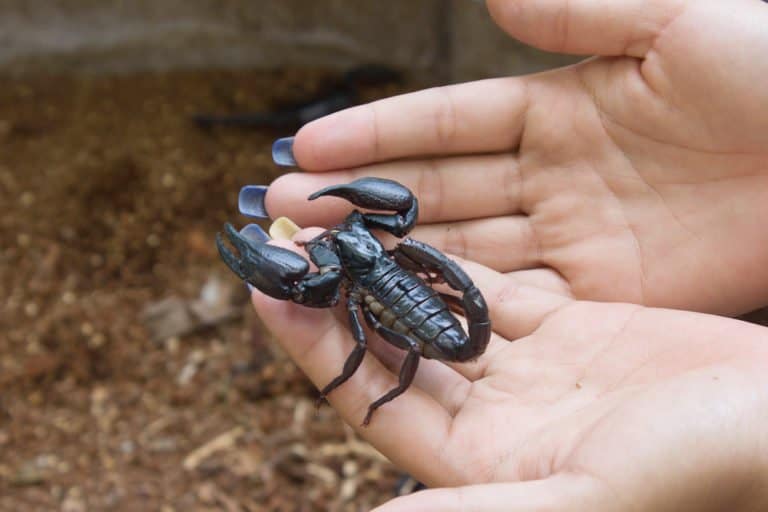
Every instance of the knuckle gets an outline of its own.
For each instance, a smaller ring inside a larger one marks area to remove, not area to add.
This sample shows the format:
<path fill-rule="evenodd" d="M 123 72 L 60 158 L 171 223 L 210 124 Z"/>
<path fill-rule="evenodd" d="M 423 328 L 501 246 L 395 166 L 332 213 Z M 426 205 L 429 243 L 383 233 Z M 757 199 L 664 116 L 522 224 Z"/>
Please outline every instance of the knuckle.
<path fill-rule="evenodd" d="M 457 117 L 455 101 L 450 87 L 437 87 L 436 92 L 440 95 L 440 100 L 434 114 L 434 123 L 435 135 L 438 147 L 447 149 L 451 147 L 455 141 L 457 130 Z"/>
<path fill-rule="evenodd" d="M 383 143 L 381 139 L 382 137 L 382 130 L 380 126 L 380 117 L 377 110 L 377 103 L 374 102 L 367 105 L 367 108 L 369 112 L 370 122 L 370 134 L 372 161 L 378 161 L 382 156 L 382 151 Z"/>
<path fill-rule="evenodd" d="M 520 205 L 520 209 L 524 211 L 522 203 L 522 190 L 523 186 L 522 177 L 518 162 L 516 157 L 511 155 L 507 157 L 507 162 L 502 173 L 502 178 L 501 189 L 507 204 L 510 209 L 518 209 L 517 206 Z"/>
<path fill-rule="evenodd" d="M 444 183 L 442 174 L 437 163 L 433 160 L 428 160 L 419 172 L 419 176 L 416 188 L 416 192 L 422 211 L 429 212 L 428 217 L 438 218 L 442 217 Z"/>
<path fill-rule="evenodd" d="M 445 251 L 450 254 L 455 255 L 463 259 L 470 259 L 468 254 L 469 250 L 469 245 L 466 234 L 463 229 L 455 226 L 446 228 L 443 246 Z"/>
<path fill-rule="evenodd" d="M 553 28 L 557 37 L 556 49 L 561 51 L 569 47 L 569 32 L 571 21 L 571 9 L 568 2 L 565 2 L 562 7 L 559 8 L 553 19 Z"/>
<path fill-rule="evenodd" d="M 505 278 L 498 291 L 493 301 L 498 308 L 500 309 L 511 303 L 513 303 L 519 298 L 520 286 L 510 279 Z"/>

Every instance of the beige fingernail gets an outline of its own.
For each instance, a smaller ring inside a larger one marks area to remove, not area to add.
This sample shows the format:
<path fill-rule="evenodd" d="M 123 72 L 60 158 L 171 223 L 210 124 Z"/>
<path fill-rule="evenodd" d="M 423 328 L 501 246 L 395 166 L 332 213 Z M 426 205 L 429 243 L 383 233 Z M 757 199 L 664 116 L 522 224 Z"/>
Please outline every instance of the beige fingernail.
<path fill-rule="evenodd" d="M 293 237 L 301 228 L 289 218 L 285 217 L 279 217 L 269 226 L 269 234 L 272 239 L 280 239 L 291 240 Z"/>

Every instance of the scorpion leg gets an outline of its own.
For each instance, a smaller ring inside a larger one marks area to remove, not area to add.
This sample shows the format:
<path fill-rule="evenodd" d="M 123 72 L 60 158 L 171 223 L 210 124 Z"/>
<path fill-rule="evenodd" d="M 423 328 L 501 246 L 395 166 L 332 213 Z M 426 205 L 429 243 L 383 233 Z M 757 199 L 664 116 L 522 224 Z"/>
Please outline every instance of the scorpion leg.
<path fill-rule="evenodd" d="M 403 237 L 414 227 L 418 214 L 418 201 L 409 189 L 394 181 L 380 178 L 368 177 L 358 179 L 348 184 L 330 186 L 322 189 L 310 195 L 307 199 L 312 200 L 324 196 L 333 196 L 343 198 L 362 208 L 377 210 L 392 210 L 397 214 L 362 214 L 365 225 L 371 229 L 380 229 L 388 232 L 398 237 Z"/>
<path fill-rule="evenodd" d="M 387 251 L 389 255 L 393 257 L 398 264 L 402 267 L 417 274 L 422 274 L 423 278 L 430 284 L 441 283 L 445 282 L 444 278 L 439 274 L 437 274 L 421 263 L 413 259 L 403 252 L 396 249 Z"/>
<path fill-rule="evenodd" d="M 351 293 L 347 305 L 352 334 L 356 342 L 356 346 L 346 360 L 341 374 L 335 378 L 322 389 L 316 403 L 318 407 L 324 402 L 328 394 L 348 380 L 356 371 L 359 367 L 364 357 L 367 347 L 367 343 L 364 331 L 360 321 L 359 311 L 360 299 L 356 293 Z"/>
<path fill-rule="evenodd" d="M 328 307 L 336 305 L 339 300 L 339 288 L 342 278 L 340 262 L 329 246 L 329 242 L 319 241 L 308 248 L 311 260 L 320 268 L 318 272 L 308 272 L 309 264 L 304 258 L 289 250 L 267 244 L 268 237 L 264 234 L 263 241 L 256 241 L 254 236 L 245 236 L 237 231 L 231 224 L 227 223 L 224 228 L 227 238 L 239 253 L 239 257 L 225 245 L 222 234 L 217 234 L 216 244 L 222 259 L 237 276 L 266 294 L 277 299 L 288 300 L 310 307 Z"/>
<path fill-rule="evenodd" d="M 410 259 L 421 264 L 427 271 L 439 274 L 451 288 L 461 293 L 460 304 L 468 321 L 469 341 L 468 345 L 455 352 L 455 359 L 459 361 L 473 360 L 484 352 L 490 339 L 491 332 L 491 324 L 486 303 L 481 293 L 467 274 L 453 261 L 436 249 L 424 243 L 409 239 L 406 239 L 397 246 L 396 251 L 401 252 Z M 456 305 L 456 300 L 449 298 L 449 304 Z"/>
<path fill-rule="evenodd" d="M 370 423 L 373 413 L 381 406 L 397 397 L 406 391 L 412 383 L 416 373 L 421 355 L 421 348 L 419 344 L 407 336 L 391 329 L 383 325 L 373 314 L 369 309 L 365 309 L 364 313 L 367 322 L 384 340 L 397 347 L 408 351 L 399 374 L 399 385 L 391 390 L 371 404 L 363 421 L 362 426 L 366 426 Z"/>

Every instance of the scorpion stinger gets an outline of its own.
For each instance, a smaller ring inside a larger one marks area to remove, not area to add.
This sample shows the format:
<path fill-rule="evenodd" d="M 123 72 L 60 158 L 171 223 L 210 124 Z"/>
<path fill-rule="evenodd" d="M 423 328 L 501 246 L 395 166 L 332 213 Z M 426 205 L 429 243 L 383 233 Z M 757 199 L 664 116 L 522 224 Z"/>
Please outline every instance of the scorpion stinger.
<path fill-rule="evenodd" d="M 415 225 L 418 215 L 418 201 L 409 189 L 394 181 L 381 178 L 366 177 L 358 179 L 348 184 L 336 185 L 327 187 L 310 195 L 308 199 L 313 200 L 323 196 L 334 196 L 343 198 L 362 208 L 377 210 L 390 210 L 398 212 L 394 215 L 378 214 L 363 214 L 364 222 L 367 228 L 381 229 L 401 238 L 408 234 Z"/>

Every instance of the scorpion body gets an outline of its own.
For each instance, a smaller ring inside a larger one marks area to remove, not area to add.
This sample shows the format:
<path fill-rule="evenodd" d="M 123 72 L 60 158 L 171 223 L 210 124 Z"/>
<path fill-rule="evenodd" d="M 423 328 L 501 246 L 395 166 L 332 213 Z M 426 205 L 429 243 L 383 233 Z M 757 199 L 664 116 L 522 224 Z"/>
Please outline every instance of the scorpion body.
<path fill-rule="evenodd" d="M 394 215 L 364 213 L 354 210 L 343 222 L 302 244 L 318 270 L 310 273 L 307 261 L 291 251 L 250 240 L 237 232 L 231 225 L 224 226 L 228 237 L 241 254 L 239 258 L 226 248 L 220 235 L 216 241 L 222 258 L 237 275 L 269 295 L 312 307 L 330 307 L 339 303 L 341 289 L 346 290 L 349 323 L 356 345 L 344 364 L 343 372 L 321 390 L 321 399 L 350 378 L 362 362 L 368 344 L 360 317 L 387 342 L 407 352 L 400 372 L 398 385 L 369 406 L 363 425 L 367 425 L 376 409 L 406 391 L 414 379 L 420 357 L 459 362 L 470 361 L 483 353 L 489 341 L 491 330 L 486 304 L 479 290 L 457 264 L 429 245 L 406 238 L 392 250 L 387 251 L 369 229 L 383 229 L 399 237 L 405 236 L 414 225 L 418 212 L 418 202 L 408 189 L 393 181 L 376 178 L 362 178 L 350 184 L 328 187 L 311 195 L 309 200 L 328 195 L 340 196 L 364 208 L 397 211 Z M 428 284 L 443 282 L 460 295 L 438 292 Z M 466 316 L 468 327 L 466 333 L 450 309 L 459 310 Z"/>

